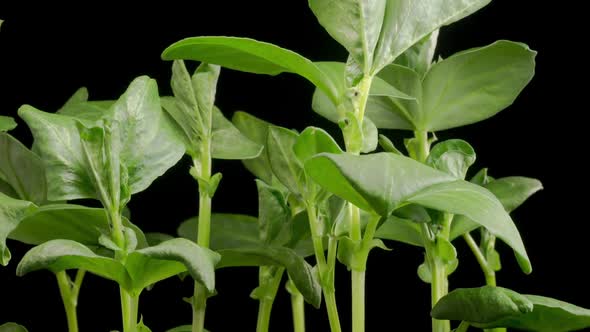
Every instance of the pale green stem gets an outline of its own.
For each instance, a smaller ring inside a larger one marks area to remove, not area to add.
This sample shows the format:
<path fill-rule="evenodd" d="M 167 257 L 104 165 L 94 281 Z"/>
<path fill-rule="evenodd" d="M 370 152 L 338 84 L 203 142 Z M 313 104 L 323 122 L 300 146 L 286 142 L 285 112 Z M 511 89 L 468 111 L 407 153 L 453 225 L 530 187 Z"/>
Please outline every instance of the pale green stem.
<path fill-rule="evenodd" d="M 431 301 L 432 307 L 444 296 L 448 293 L 448 281 L 446 267 L 444 263 L 437 257 L 434 247 L 436 239 L 433 239 L 430 230 L 426 224 L 422 228 L 423 237 L 425 241 L 425 245 L 427 260 L 431 270 L 432 275 L 431 290 Z M 415 131 L 416 147 L 418 151 L 415 151 L 417 160 L 423 163 L 426 161 L 430 152 L 430 143 L 428 139 L 428 132 L 424 131 Z M 450 332 L 450 322 L 447 320 L 439 320 L 432 318 L 432 332 Z M 444 221 L 440 235 L 448 239 L 450 228 L 450 224 L 453 215 L 445 214 Z"/>
<path fill-rule="evenodd" d="M 211 204 L 211 198 L 208 192 L 203 186 L 199 186 L 199 205 L 198 228 L 198 235 L 197 244 L 208 249 L 210 240 Z M 193 301 L 193 311 L 192 332 L 204 332 L 204 327 L 206 304 L 208 293 L 204 286 L 195 281 Z M 212 162 L 211 153 L 211 143 L 209 139 L 204 139 L 201 141 L 200 162 L 195 164 L 195 168 L 199 170 L 200 177 L 205 181 L 209 181 L 211 174 L 211 166 Z"/>
<path fill-rule="evenodd" d="M 304 299 L 302 295 L 299 291 L 294 291 L 296 292 L 291 293 L 291 297 L 292 311 L 293 320 L 294 332 L 305 332 L 305 318 Z"/>
<path fill-rule="evenodd" d="M 56 276 L 62 300 L 66 314 L 68 329 L 69 332 L 78 332 L 78 324 L 76 306 L 77 308 L 77 297 L 78 293 L 75 289 L 76 286 L 72 284 L 70 280 L 65 271 L 56 272 Z"/>
<path fill-rule="evenodd" d="M 138 304 L 139 296 L 134 296 L 122 288 L 120 288 L 120 294 L 121 302 L 123 317 L 123 332 L 137 332 L 138 314 Z"/>
<path fill-rule="evenodd" d="M 284 268 L 279 268 L 275 273 L 270 282 L 270 288 L 267 289 L 269 293 L 265 293 L 261 299 L 259 299 L 259 308 L 258 315 L 256 332 L 268 332 L 269 328 L 271 313 L 273 304 L 284 272 Z M 260 269 L 260 274 L 264 276 L 265 272 L 271 267 L 266 266 L 262 266 Z"/>
<path fill-rule="evenodd" d="M 311 231 L 315 256 L 319 271 L 321 285 L 324 295 L 328 317 L 331 329 L 331 332 L 342 332 L 335 298 L 334 275 L 336 256 L 337 241 L 333 239 L 329 239 L 328 256 L 328 263 L 326 262 L 326 258 L 324 255 L 324 250 L 323 241 L 318 226 L 318 222 L 315 204 L 307 201 L 306 206 Z"/>
<path fill-rule="evenodd" d="M 473 253 L 481 268 L 484 274 L 486 280 L 486 284 L 492 286 L 496 286 L 496 280 L 495 273 L 488 263 L 482 252 L 469 232 L 463 235 L 463 237 Z"/>

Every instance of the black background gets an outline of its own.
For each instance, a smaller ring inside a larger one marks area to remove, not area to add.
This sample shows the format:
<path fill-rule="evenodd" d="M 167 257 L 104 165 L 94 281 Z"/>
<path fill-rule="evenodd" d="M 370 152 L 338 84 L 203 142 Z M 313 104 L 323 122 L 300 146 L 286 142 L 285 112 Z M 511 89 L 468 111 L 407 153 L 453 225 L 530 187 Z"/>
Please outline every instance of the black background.
<path fill-rule="evenodd" d="M 504 267 L 498 276 L 499 284 L 522 292 L 551 296 L 590 308 L 588 277 L 583 271 L 588 263 L 587 234 L 590 229 L 586 215 L 587 188 L 586 164 L 580 161 L 586 157 L 585 84 L 575 82 L 585 61 L 579 46 L 583 38 L 576 39 L 576 10 L 531 0 L 494 0 L 492 4 L 474 15 L 441 31 L 438 53 L 445 57 L 466 48 L 486 45 L 498 39 L 508 39 L 527 43 L 538 52 L 536 77 L 513 105 L 492 119 L 464 128 L 437 133 L 440 139 L 462 138 L 470 142 L 478 153 L 477 167 L 489 167 L 492 176 L 524 175 L 539 178 L 546 188 L 513 214 L 527 247 L 535 271 L 526 277 L 519 270 L 509 249 L 499 244 Z M 274 43 L 300 53 L 313 60 L 345 60 L 346 53 L 318 24 L 304 1 L 208 1 L 109 4 L 102 2 L 78 2 L 60 8 L 57 4 L 12 3 L 2 0 L 0 4 L 0 18 L 6 20 L 0 32 L 0 114 L 16 116 L 18 106 L 27 103 L 47 111 L 54 111 L 80 86 L 88 86 L 92 99 L 114 99 L 122 93 L 133 78 L 145 74 L 157 79 L 162 94 L 169 94 L 170 63 L 160 61 L 160 53 L 168 45 L 184 37 L 202 35 L 230 35 L 250 37 Z M 429 329 L 429 287 L 418 280 L 415 271 L 422 258 L 420 249 L 389 242 L 392 252 L 374 251 L 369 259 L 367 277 L 367 331 L 425 331 Z M 322 126 L 338 136 L 336 126 L 317 116 L 309 108 L 313 86 L 301 78 L 287 74 L 271 77 L 222 70 L 216 102 L 229 118 L 235 110 L 244 110 L 277 124 L 301 130 L 308 125 Z M 14 274 L 15 266 L 28 247 L 9 240 L 13 255 L 12 264 L 0 270 L 0 321 L 16 321 L 26 325 L 33 331 L 66 331 L 66 325 L 55 280 L 49 272 L 37 272 L 18 279 Z M 197 214 L 197 186 L 188 174 L 189 163 L 186 158 L 147 190 L 134 196 L 130 204 L 134 222 L 146 230 L 173 233 L 183 219 Z M 257 283 L 257 270 L 253 268 L 221 270 L 218 274 L 218 295 L 209 301 L 206 326 L 212 331 L 255 331 L 257 303 L 247 296 Z M 190 322 L 190 308 L 180 298 L 191 295 L 191 284 L 172 277 L 142 295 L 140 309 L 146 323 L 155 332 Z M 119 300 L 116 284 L 89 275 L 82 287 L 79 306 L 81 331 L 105 331 L 120 328 Z M 256 214 L 256 191 L 252 176 L 237 162 L 216 161 L 214 167 L 225 175 L 214 201 L 214 211 Z M 451 287 L 481 285 L 484 279 L 465 244 L 458 241 L 460 268 L 450 277 Z M 337 275 L 337 295 L 344 331 L 350 330 L 349 275 L 341 267 Z M 281 290 L 276 302 L 271 323 L 271 331 L 292 330 L 288 295 Z M 310 332 L 329 331 L 324 309 L 320 311 L 307 307 L 307 327 Z M 21 121 L 13 134 L 28 145 L 32 141 L 25 123 Z M 409 133 L 388 131 L 388 135 L 399 138 Z"/>

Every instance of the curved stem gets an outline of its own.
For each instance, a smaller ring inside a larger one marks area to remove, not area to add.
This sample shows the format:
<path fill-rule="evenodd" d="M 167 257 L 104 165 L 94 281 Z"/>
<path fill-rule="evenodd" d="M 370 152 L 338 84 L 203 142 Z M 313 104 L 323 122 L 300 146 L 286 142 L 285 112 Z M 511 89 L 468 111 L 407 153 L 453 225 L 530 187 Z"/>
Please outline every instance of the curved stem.
<path fill-rule="evenodd" d="M 483 254 L 473 238 L 469 232 L 463 235 L 463 237 L 473 253 L 481 268 L 484 274 L 486 280 L 486 284 L 492 286 L 496 286 L 496 281 L 495 272 L 492 270 Z"/>
<path fill-rule="evenodd" d="M 259 273 L 260 285 L 264 287 L 266 291 L 259 300 L 259 308 L 256 332 L 268 332 L 270 321 L 272 308 L 285 268 L 283 267 L 277 268 L 266 266 L 262 266 Z"/>
<path fill-rule="evenodd" d="M 67 276 L 66 271 L 61 271 L 56 273 L 56 276 L 62 300 L 66 314 L 68 327 L 68 332 L 78 332 L 78 324 L 76 306 L 77 308 L 77 290 L 74 294 L 73 288 L 71 284 L 70 278 Z"/>

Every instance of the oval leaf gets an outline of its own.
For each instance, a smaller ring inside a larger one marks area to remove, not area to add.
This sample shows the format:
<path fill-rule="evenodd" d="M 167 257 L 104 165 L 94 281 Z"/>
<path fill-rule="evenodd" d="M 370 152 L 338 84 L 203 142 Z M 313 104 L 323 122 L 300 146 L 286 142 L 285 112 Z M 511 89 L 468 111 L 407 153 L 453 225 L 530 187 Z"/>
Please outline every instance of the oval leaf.
<path fill-rule="evenodd" d="M 31 272 L 43 269 L 47 269 L 53 272 L 58 272 L 69 269 L 82 269 L 105 278 L 115 281 L 122 286 L 129 289 L 131 281 L 123 265 L 119 262 L 111 258 L 100 256 L 96 254 L 86 246 L 71 240 L 52 240 L 35 247 L 28 251 L 17 266 L 16 272 L 19 277 Z"/>
<path fill-rule="evenodd" d="M 66 239 L 75 241 L 88 246 L 99 246 L 98 240 L 101 235 L 109 233 L 110 230 L 108 218 L 104 209 L 96 208 L 90 208 L 83 206 L 71 204 L 53 204 L 39 207 L 25 216 L 15 229 L 9 234 L 9 238 L 15 240 L 28 244 L 34 245 L 38 245 L 51 240 L 60 239 Z M 143 233 L 138 227 L 130 223 L 128 219 L 124 217 L 122 220 L 124 226 L 133 229 L 138 242 L 138 247 L 142 248 L 147 246 L 147 242 Z"/>
<path fill-rule="evenodd" d="M 257 247 L 229 249 L 220 250 L 221 260 L 218 265 L 217 268 L 240 266 L 282 266 L 286 268 L 290 278 L 304 297 L 306 301 L 318 309 L 321 302 L 321 287 L 311 266 L 293 250 L 286 248 L 281 248 L 265 246 L 259 246 Z"/>
<path fill-rule="evenodd" d="M 526 45 L 509 41 L 499 41 L 490 45 L 461 52 L 435 64 L 427 74 L 423 81 L 422 110 L 424 117 L 416 124 L 419 129 L 427 131 L 438 131 L 461 126 L 484 120 L 494 115 L 512 104 L 518 95 L 530 81 L 534 74 L 536 52 L 529 49 Z"/>
<path fill-rule="evenodd" d="M 511 316 L 517 316 L 533 312 L 533 303 L 524 296 L 505 288 L 490 286 L 485 286 L 478 288 L 462 288 L 454 290 L 439 300 L 431 311 L 431 316 L 437 319 L 466 321 L 472 323 L 484 323 L 491 322 Z"/>
<path fill-rule="evenodd" d="M 454 176 L 459 179 L 465 179 L 468 169 L 475 162 L 476 156 L 475 152 L 471 145 L 465 141 L 457 139 L 450 139 L 436 144 L 431 151 L 426 162 L 434 168 Z"/>
<path fill-rule="evenodd" d="M 408 196 L 436 183 L 452 181 L 452 177 L 406 157 L 389 153 L 381 153 L 359 156 L 347 154 L 330 154 L 324 153 L 310 159 L 305 164 L 306 173 L 318 184 L 333 193 L 347 200 L 362 209 L 375 212 L 383 216 L 389 216 L 394 209 Z"/>
<path fill-rule="evenodd" d="M 127 258 L 125 265 L 133 283 L 133 287 L 137 292 L 152 284 L 186 271 L 191 275 L 193 279 L 203 285 L 211 294 L 215 289 L 215 277 L 214 268 L 220 257 L 218 254 L 210 250 L 199 246 L 193 242 L 186 239 L 176 238 L 161 243 L 155 246 L 149 247 L 132 252 Z"/>
<path fill-rule="evenodd" d="M 312 62 L 306 58 L 296 53 L 269 43 L 247 38 L 227 37 L 220 37 L 196 37 L 184 39 L 169 46 L 161 55 L 164 60 L 184 59 L 200 61 L 220 65 L 227 68 L 242 71 L 260 74 L 276 75 L 284 72 L 295 73 L 307 79 L 327 94 L 335 102 L 339 97 L 333 84 L 323 72 Z"/>
<path fill-rule="evenodd" d="M 376 46 L 383 21 L 386 0 L 309 0 L 309 6 L 321 24 L 335 40 L 345 47 L 354 59 L 363 67 L 366 74 L 371 66 L 373 59 L 373 53 Z"/>
<path fill-rule="evenodd" d="M 491 0 L 426 0 L 422 1 L 406 0 L 387 0 L 383 24 L 375 52 L 372 73 L 377 73 L 384 67 L 392 62 L 409 48 L 434 31 L 445 25 L 452 23 L 472 13 L 488 4 Z"/>

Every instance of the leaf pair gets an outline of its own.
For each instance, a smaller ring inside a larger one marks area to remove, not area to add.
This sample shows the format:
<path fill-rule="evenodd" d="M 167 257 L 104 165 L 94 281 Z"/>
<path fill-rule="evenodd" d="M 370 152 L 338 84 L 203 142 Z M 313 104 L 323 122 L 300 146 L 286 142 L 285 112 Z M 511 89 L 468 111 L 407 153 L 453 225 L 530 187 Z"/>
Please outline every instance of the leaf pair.
<path fill-rule="evenodd" d="M 512 104 L 518 95 L 530 81 L 534 74 L 536 53 L 523 44 L 509 41 L 499 41 L 490 45 L 460 52 L 429 67 L 424 73 L 396 64 L 386 65 L 377 76 L 389 86 L 394 87 L 388 94 L 371 96 L 367 103 L 366 114 L 378 128 L 426 131 L 438 131 L 466 125 L 487 119 Z M 336 121 L 338 114 L 338 104 L 326 96 L 323 91 L 316 89 L 312 104 L 314 111 L 332 121 Z"/>
<path fill-rule="evenodd" d="M 365 74 L 372 75 L 377 73 L 385 66 L 391 63 L 399 56 L 412 46 L 442 26 L 452 23 L 478 10 L 488 4 L 490 0 L 455 0 L 451 1 L 433 0 L 419 2 L 408 0 L 309 0 L 309 5 L 321 24 L 333 38 L 346 48 L 355 61 L 361 65 Z"/>
<path fill-rule="evenodd" d="M 132 251 L 123 262 L 107 257 L 98 255 L 82 244 L 71 240 L 52 240 L 35 247 L 25 254 L 17 268 L 17 275 L 21 276 L 36 270 L 47 269 L 53 272 L 57 272 L 69 269 L 82 269 L 114 281 L 136 296 L 145 288 L 157 282 L 186 271 L 197 281 L 204 285 L 209 292 L 213 292 L 215 288 L 214 268 L 219 259 L 219 255 L 205 248 L 200 247 L 194 243 L 185 239 L 172 239 L 154 246 Z"/>
<path fill-rule="evenodd" d="M 108 200 L 107 205 L 120 199 L 125 203 L 129 195 L 142 191 L 181 158 L 184 148 L 172 130 L 169 122 L 161 108 L 156 82 L 144 76 L 134 80 L 124 94 L 106 110 L 103 104 L 73 101 L 61 114 L 45 113 L 27 105 L 21 107 L 18 112 L 32 130 L 35 140 L 33 149 L 38 152 L 45 165 L 48 187 L 47 199 L 56 201 L 85 198 Z M 74 109 L 80 112 L 69 115 Z"/>
<path fill-rule="evenodd" d="M 174 120 L 176 129 L 183 141 L 188 154 L 194 158 L 198 157 L 201 152 L 203 141 L 210 142 L 212 159 L 248 159 L 256 157 L 261 152 L 261 147 L 245 137 L 226 119 L 218 108 L 214 106 L 217 82 L 220 70 L 218 66 L 202 63 L 191 77 L 188 72 L 183 61 L 174 61 L 171 85 L 175 97 L 162 97 L 162 105 Z"/>
<path fill-rule="evenodd" d="M 382 153 L 360 156 L 327 153 L 316 156 L 305 163 L 306 172 L 314 181 L 327 190 L 345 199 L 362 209 L 387 217 L 396 210 L 410 204 L 415 204 L 432 209 L 465 216 L 485 227 L 513 248 L 523 272 L 531 273 L 531 266 L 519 233 L 511 219 L 495 196 L 487 190 L 434 169 L 409 158 L 389 153 Z"/>
<path fill-rule="evenodd" d="M 364 74 L 374 76 L 382 68 L 392 62 L 406 50 L 442 26 L 456 21 L 476 11 L 487 4 L 490 0 L 454 0 L 450 2 L 441 0 L 430 0 L 424 4 L 409 0 L 351 0 L 339 1 L 336 5 L 334 0 L 309 0 L 309 6 L 329 33 L 347 49 L 356 63 L 360 65 Z M 185 59 L 195 60 L 220 65 L 231 69 L 260 74 L 276 75 L 284 72 L 295 73 L 307 79 L 319 89 L 335 104 L 339 104 L 342 96 L 337 85 L 344 84 L 344 76 L 332 75 L 321 66 L 294 52 L 269 43 L 246 38 L 214 36 L 216 37 L 195 37 L 182 40 L 168 47 L 162 54 L 164 60 Z M 422 18 L 429 17 L 428 21 Z"/>
<path fill-rule="evenodd" d="M 6 265 L 9 261 L 11 256 L 6 245 L 6 238 L 8 238 L 32 245 L 38 245 L 51 240 L 64 239 L 75 241 L 94 248 L 101 246 L 99 238 L 110 231 L 109 221 L 105 210 L 70 204 L 52 204 L 38 207 L 34 203 L 22 200 L 15 200 L 0 193 L 0 240 L 1 264 Z M 123 226 L 133 230 L 137 241 L 137 248 L 147 247 L 147 242 L 143 233 L 138 227 L 129 222 L 128 218 L 122 218 Z"/>
<path fill-rule="evenodd" d="M 488 286 L 478 288 L 468 288 L 454 290 L 440 300 L 431 311 L 432 317 L 439 319 L 456 320 L 465 321 L 478 328 L 493 328 L 498 327 L 513 328 L 521 330 L 545 332 L 563 332 L 583 329 L 590 327 L 590 310 L 551 298 L 533 295 L 522 295 L 505 288 Z"/>

